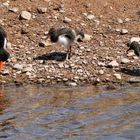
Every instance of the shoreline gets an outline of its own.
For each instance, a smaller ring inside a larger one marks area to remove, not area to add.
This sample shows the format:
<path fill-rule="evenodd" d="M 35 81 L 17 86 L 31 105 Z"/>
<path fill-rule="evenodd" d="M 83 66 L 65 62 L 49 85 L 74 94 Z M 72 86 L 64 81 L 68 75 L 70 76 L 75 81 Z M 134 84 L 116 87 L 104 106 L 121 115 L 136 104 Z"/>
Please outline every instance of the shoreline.
<path fill-rule="evenodd" d="M 101 85 L 109 83 L 119 85 L 130 83 L 140 83 L 140 70 L 139 66 L 140 60 L 131 50 L 127 55 L 126 53 L 128 41 L 133 37 L 138 37 L 140 28 L 138 11 L 140 10 L 136 5 L 140 5 L 140 1 L 135 1 L 132 5 L 130 0 L 112 2 L 111 0 L 107 0 L 100 2 L 95 0 L 93 5 L 91 0 L 72 1 L 64 3 L 60 0 L 44 1 L 37 1 L 35 2 L 23 0 L 20 4 L 16 1 L 7 1 L 3 0 L 0 2 L 1 12 L 0 24 L 4 27 L 7 32 L 8 38 L 8 46 L 10 55 L 10 59 L 6 63 L 4 69 L 0 75 L 0 84 L 16 83 L 20 84 L 42 84 L 47 85 L 51 84 L 53 85 L 61 83 L 65 85 L 76 86 L 82 85 L 82 83 L 95 85 L 97 84 Z M 57 44 L 53 44 L 47 41 L 45 34 L 52 26 L 56 28 L 61 27 L 65 27 L 83 30 L 85 34 L 90 35 L 90 39 L 80 43 L 80 45 L 72 44 L 72 50 L 73 55 L 70 60 L 66 61 L 65 59 L 66 53 L 63 47 L 62 47 Z M 126 10 L 122 9 L 125 5 Z M 34 59 L 38 58 L 38 60 Z"/>

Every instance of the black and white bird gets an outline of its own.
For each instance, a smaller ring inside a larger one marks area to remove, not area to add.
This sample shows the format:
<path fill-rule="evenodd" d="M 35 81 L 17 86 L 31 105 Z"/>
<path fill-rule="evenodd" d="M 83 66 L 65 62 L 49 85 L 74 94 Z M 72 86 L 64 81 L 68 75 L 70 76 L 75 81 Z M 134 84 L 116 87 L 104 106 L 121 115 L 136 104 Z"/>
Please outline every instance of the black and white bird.
<path fill-rule="evenodd" d="M 5 60 L 6 62 L 9 57 L 10 56 L 7 50 L 7 34 L 4 29 L 0 26 L 0 70 L 2 70 Z"/>
<path fill-rule="evenodd" d="M 50 37 L 51 42 L 56 43 L 58 43 L 64 46 L 67 50 L 67 59 L 70 59 L 71 55 L 71 46 L 73 43 L 77 43 L 81 41 L 82 41 L 82 40 L 84 37 L 84 33 L 82 31 L 76 30 L 69 28 L 60 28 L 54 29 L 56 28 L 50 28 L 49 32 L 48 33 L 48 37 Z"/>
<path fill-rule="evenodd" d="M 135 55 L 140 56 L 140 46 L 139 42 L 135 41 L 129 43 L 126 45 L 130 48 L 127 50 L 127 54 L 130 50 L 133 50 L 135 54 Z"/>

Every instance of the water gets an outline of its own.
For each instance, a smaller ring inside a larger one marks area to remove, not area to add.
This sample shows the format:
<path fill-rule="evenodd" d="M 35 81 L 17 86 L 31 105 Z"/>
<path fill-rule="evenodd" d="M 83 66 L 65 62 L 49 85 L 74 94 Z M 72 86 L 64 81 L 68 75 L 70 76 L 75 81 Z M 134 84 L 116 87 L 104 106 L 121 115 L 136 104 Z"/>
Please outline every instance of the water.
<path fill-rule="evenodd" d="M 140 87 L 130 87 L 122 88 L 118 90 L 112 90 L 108 91 L 103 88 L 97 88 L 90 86 L 73 88 L 57 87 L 42 87 L 29 86 L 25 87 L 8 87 L 0 90 L 0 140 L 66 140 L 140 140 Z"/>

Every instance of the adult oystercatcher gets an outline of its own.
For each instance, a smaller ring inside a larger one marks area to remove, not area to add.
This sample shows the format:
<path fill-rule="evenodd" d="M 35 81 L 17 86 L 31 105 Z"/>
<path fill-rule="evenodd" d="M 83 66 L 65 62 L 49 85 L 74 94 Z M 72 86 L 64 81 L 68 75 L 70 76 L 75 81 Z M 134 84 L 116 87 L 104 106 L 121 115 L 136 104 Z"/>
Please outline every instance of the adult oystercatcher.
<path fill-rule="evenodd" d="M 5 60 L 6 62 L 9 57 L 10 56 L 8 52 L 7 51 L 7 34 L 4 29 L 0 26 L 0 72 L 3 68 Z"/>
<path fill-rule="evenodd" d="M 56 43 L 58 43 L 64 46 L 67 50 L 67 59 L 70 59 L 71 55 L 71 47 L 72 43 L 75 43 L 73 42 L 77 43 L 81 41 L 82 41 L 83 37 L 84 39 L 84 34 L 83 32 L 76 29 L 76 30 L 69 28 L 60 28 L 54 29 L 56 28 L 50 28 L 50 29 L 47 35 L 49 36 L 47 37 L 50 37 L 51 42 Z"/>

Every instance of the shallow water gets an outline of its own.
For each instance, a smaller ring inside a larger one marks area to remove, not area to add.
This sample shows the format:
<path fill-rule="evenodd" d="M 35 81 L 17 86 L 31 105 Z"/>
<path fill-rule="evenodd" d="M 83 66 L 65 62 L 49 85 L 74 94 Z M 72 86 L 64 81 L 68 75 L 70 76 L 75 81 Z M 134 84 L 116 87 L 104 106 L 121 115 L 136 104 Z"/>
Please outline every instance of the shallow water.
<path fill-rule="evenodd" d="M 140 87 L 128 87 L 117 90 L 112 90 L 108 91 L 103 88 L 97 88 L 90 86 L 73 88 L 57 87 L 42 87 L 28 86 L 26 87 L 8 87 L 0 90 L 0 139 L 11 140 L 140 140 Z"/>

